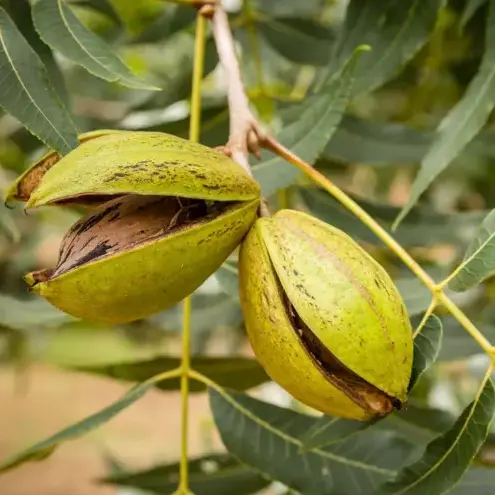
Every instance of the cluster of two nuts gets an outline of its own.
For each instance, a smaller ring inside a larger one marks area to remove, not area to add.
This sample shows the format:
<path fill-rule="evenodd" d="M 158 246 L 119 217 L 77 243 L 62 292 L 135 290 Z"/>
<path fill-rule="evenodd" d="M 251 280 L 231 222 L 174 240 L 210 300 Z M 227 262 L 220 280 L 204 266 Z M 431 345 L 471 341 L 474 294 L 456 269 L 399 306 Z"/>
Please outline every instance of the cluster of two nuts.
<path fill-rule="evenodd" d="M 79 205 L 89 209 L 67 232 L 61 244 L 57 266 L 25 275 L 31 291 L 38 293 L 62 311 L 86 320 L 119 323 L 140 319 L 174 305 L 196 289 L 215 272 L 239 244 L 239 289 L 247 332 L 255 354 L 272 379 L 305 404 L 331 415 L 364 420 L 385 415 L 405 403 L 412 364 L 412 340 L 410 324 L 401 298 L 386 271 L 346 234 L 304 213 L 285 209 L 268 218 L 256 218 L 260 197 L 260 187 L 238 164 L 223 154 L 196 143 L 162 133 L 119 131 L 99 131 L 81 136 L 81 145 L 63 158 L 51 151 L 28 170 L 10 187 L 8 198 L 26 202 L 26 209 L 47 205 Z"/>

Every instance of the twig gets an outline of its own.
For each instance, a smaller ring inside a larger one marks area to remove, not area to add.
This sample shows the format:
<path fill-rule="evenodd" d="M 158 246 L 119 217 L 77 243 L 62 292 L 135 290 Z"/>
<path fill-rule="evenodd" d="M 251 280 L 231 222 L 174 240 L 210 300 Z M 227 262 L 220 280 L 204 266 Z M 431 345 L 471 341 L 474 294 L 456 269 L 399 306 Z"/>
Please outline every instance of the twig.
<path fill-rule="evenodd" d="M 264 140 L 266 135 L 261 126 L 250 110 L 249 103 L 242 81 L 233 38 L 227 15 L 219 3 L 215 8 L 212 18 L 212 26 L 214 38 L 220 62 L 224 70 L 227 84 L 227 92 L 230 126 L 229 139 L 224 151 L 242 166 L 251 175 L 251 170 L 249 164 L 249 153 L 252 152 L 255 156 L 259 156 L 261 144 Z"/>

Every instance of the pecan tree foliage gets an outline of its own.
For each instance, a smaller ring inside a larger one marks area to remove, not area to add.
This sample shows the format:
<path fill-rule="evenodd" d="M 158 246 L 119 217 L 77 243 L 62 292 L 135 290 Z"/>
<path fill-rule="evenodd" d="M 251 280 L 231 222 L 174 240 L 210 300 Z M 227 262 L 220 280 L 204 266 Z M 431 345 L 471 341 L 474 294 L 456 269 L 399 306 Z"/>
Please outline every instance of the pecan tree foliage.
<path fill-rule="evenodd" d="M 4 461 L 4 471 L 50 455 L 58 446 L 104 424 L 155 387 L 164 391 L 181 390 L 182 454 L 178 462 L 139 471 L 128 469 L 108 476 L 104 482 L 162 493 L 259 493 L 278 481 L 287 493 L 342 494 L 489 493 L 494 485 L 491 423 L 495 409 L 495 393 L 491 379 L 494 355 L 495 325 L 492 308 L 495 223 L 492 187 L 494 151 L 490 119 L 495 100 L 495 0 L 409 0 L 291 1 L 245 0 L 231 7 L 214 1 L 128 2 L 122 0 L 0 0 L 0 48 L 1 164 L 8 179 L 23 171 L 43 144 L 63 156 L 79 146 L 79 134 L 97 129 L 153 130 L 166 132 L 221 149 L 246 169 L 260 184 L 268 209 L 294 208 L 307 211 L 352 236 L 387 268 L 404 298 L 414 331 L 414 363 L 408 406 L 377 421 L 360 422 L 310 414 L 294 404 L 275 405 L 255 397 L 251 390 L 269 380 L 257 361 L 236 355 L 217 357 L 203 352 L 205 343 L 220 325 L 242 328 L 243 323 L 237 296 L 237 260 L 235 254 L 212 276 L 220 288 L 214 293 L 199 289 L 174 308 L 126 327 L 126 331 L 181 327 L 182 355 L 78 368 L 82 371 L 136 383 L 122 399 Z M 4 276 L 0 328 L 14 354 L 35 334 L 66 325 L 69 317 L 24 295 L 16 280 L 19 269 L 39 267 L 26 255 L 19 267 L 5 254 L 15 246 L 24 254 L 39 237 L 36 221 L 4 208 L 0 213 Z M 209 395 L 211 411 L 227 453 L 213 452 L 198 459 L 188 456 L 188 396 L 205 390 Z M 452 403 L 440 410 L 435 399 L 439 386 L 451 390 Z"/>

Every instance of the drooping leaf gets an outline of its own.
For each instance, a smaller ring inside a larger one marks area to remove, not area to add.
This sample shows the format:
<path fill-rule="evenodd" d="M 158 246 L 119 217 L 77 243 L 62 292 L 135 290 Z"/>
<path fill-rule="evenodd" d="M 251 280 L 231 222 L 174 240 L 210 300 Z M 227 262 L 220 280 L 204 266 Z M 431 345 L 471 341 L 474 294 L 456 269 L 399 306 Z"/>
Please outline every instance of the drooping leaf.
<path fill-rule="evenodd" d="M 456 272 L 456 276 L 450 280 L 448 285 L 450 289 L 459 292 L 465 291 L 473 287 L 492 275 L 495 271 L 495 210 L 492 210 L 485 218 L 480 227 L 476 237 L 468 248 L 463 260 Z"/>
<path fill-rule="evenodd" d="M 469 240 L 486 213 L 482 212 L 467 212 L 451 214 L 434 212 L 431 208 L 416 206 L 410 214 L 393 234 L 394 238 L 402 245 L 406 247 L 419 246 L 427 246 L 436 244 L 449 243 L 461 244 Z M 379 239 L 351 213 L 327 193 L 316 187 L 302 187 L 298 189 L 306 204 L 315 216 L 343 230 L 347 233 L 364 241 L 376 244 L 382 244 Z M 353 199 L 383 227 L 390 231 L 393 222 L 399 212 L 400 208 L 376 201 L 369 200 L 350 194 Z"/>
<path fill-rule="evenodd" d="M 133 388 L 117 401 L 100 411 L 62 430 L 49 438 L 30 447 L 0 464 L 0 472 L 4 472 L 28 461 L 38 461 L 44 459 L 53 453 L 56 448 L 63 442 L 77 438 L 97 428 L 108 421 L 142 397 L 153 385 L 152 383 L 143 383 Z"/>
<path fill-rule="evenodd" d="M 434 27 L 439 9 L 444 4 L 443 0 L 403 0 L 399 2 L 392 0 L 388 0 L 377 2 L 365 0 L 351 0 L 348 6 L 344 26 L 334 54 L 334 60 L 329 70 L 333 71 L 344 62 L 359 44 L 369 44 L 372 50 L 369 57 L 363 57 L 358 63 L 356 70 L 356 82 L 353 88 L 353 94 L 369 92 L 381 85 L 396 75 L 400 70 L 428 40 Z"/>
<path fill-rule="evenodd" d="M 133 73 L 107 44 L 83 25 L 62 0 L 40 0 L 33 7 L 33 16 L 36 29 L 45 43 L 62 54 L 69 59 L 83 67 L 95 76 L 133 88 L 155 90 L 159 89 L 147 83 Z"/>
<path fill-rule="evenodd" d="M 444 493 L 455 486 L 467 469 L 485 439 L 495 411 L 495 390 L 489 377 L 483 384 L 479 394 L 473 402 L 468 405 L 451 429 L 429 443 L 422 458 L 403 469 L 397 476 L 395 480 L 384 484 L 380 489 L 376 491 L 376 495 L 407 494 Z"/>
<path fill-rule="evenodd" d="M 347 105 L 353 81 L 353 70 L 363 48 L 357 50 L 341 72 L 332 77 L 319 92 L 307 98 L 305 102 L 288 109 L 283 121 L 288 122 L 277 136 L 277 140 L 305 161 L 312 163 L 319 155 L 335 130 Z M 264 195 L 269 196 L 279 189 L 286 187 L 295 181 L 300 174 L 298 170 L 290 166 L 282 159 L 267 152 L 262 152 L 262 162 L 253 166 L 253 177 L 260 182 Z"/>
<path fill-rule="evenodd" d="M 248 495 L 256 493 L 269 485 L 270 481 L 241 463 L 228 454 L 211 454 L 206 456 L 190 459 L 188 462 L 190 490 L 197 495 Z M 171 495 L 175 492 L 179 478 L 180 463 L 175 463 L 161 465 L 145 470 L 133 472 L 124 472 L 101 479 L 104 484 L 110 484 L 131 487 L 162 495 Z"/>
<path fill-rule="evenodd" d="M 311 19 L 304 19 L 288 17 L 274 18 L 262 17 L 257 26 L 260 32 L 274 49 L 282 56 L 295 63 L 319 66 L 324 66 L 328 64 L 331 56 L 335 35 L 333 31 L 327 27 Z"/>
<path fill-rule="evenodd" d="M 409 384 L 409 391 L 413 389 L 420 376 L 435 362 L 438 357 L 442 343 L 443 331 L 441 321 L 437 316 L 431 314 L 420 333 L 415 337 L 414 344 L 414 356 L 411 380 Z"/>
<path fill-rule="evenodd" d="M 43 141 L 46 145 L 64 154 L 77 146 L 77 132 L 69 113 L 58 97 L 50 82 L 46 69 L 37 54 L 30 46 L 2 7 L 0 7 L 0 72 L 2 76 L 0 80 L 0 106 L 17 119 L 33 134 Z"/>
<path fill-rule="evenodd" d="M 349 439 L 324 448 L 305 452 L 301 451 L 301 436 L 313 426 L 318 419 L 263 402 L 243 394 L 225 391 L 220 392 L 210 389 L 210 403 L 216 424 L 223 442 L 231 454 L 240 459 L 243 463 L 264 473 L 271 478 L 279 481 L 299 492 L 306 494 L 338 493 L 342 495 L 354 495 L 358 493 L 370 493 L 379 484 L 393 476 L 396 470 L 407 458 L 410 448 L 409 443 L 399 440 L 394 436 L 368 430 Z"/>
<path fill-rule="evenodd" d="M 270 380 L 266 373 L 256 360 L 243 357 L 211 357 L 193 356 L 192 361 L 192 366 L 195 370 L 211 379 L 220 385 L 241 391 L 255 387 Z M 106 376 L 120 380 L 136 382 L 141 382 L 163 372 L 177 368 L 180 364 L 180 358 L 163 356 L 151 359 L 107 364 L 94 366 L 78 366 L 70 368 L 83 372 Z M 163 381 L 156 384 L 159 389 L 170 391 L 180 389 L 180 378 Z M 191 381 L 189 388 L 192 393 L 205 391 L 205 387 L 203 383 L 195 381 Z"/>
<path fill-rule="evenodd" d="M 439 175 L 478 133 L 486 122 L 495 104 L 495 0 L 490 0 L 490 12 L 487 20 L 486 37 L 486 47 L 482 62 L 477 74 L 471 82 L 462 98 L 441 122 L 437 130 L 438 135 L 422 162 L 417 176 L 411 188 L 409 198 L 396 220 L 395 225 L 398 225 L 411 209 L 435 178 Z"/>

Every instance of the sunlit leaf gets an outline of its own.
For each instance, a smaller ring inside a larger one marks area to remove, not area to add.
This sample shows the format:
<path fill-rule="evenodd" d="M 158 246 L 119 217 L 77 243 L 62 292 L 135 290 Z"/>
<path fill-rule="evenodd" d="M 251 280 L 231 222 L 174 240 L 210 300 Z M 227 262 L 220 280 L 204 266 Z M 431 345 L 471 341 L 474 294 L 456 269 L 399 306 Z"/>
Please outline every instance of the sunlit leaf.
<path fill-rule="evenodd" d="M 364 0 L 351 0 L 347 9 L 345 24 L 336 48 L 334 61 L 330 68 L 330 72 L 334 70 L 344 62 L 359 44 L 369 44 L 372 50 L 370 56 L 361 58 L 356 68 L 356 82 L 353 88 L 353 94 L 371 91 L 396 75 L 403 66 L 428 40 L 435 24 L 439 9 L 444 4 L 443 0 L 403 0 L 399 2 L 392 0 L 379 2 Z"/>
<path fill-rule="evenodd" d="M 92 74 L 108 81 L 114 81 L 133 88 L 154 90 L 159 89 L 149 84 L 134 74 L 129 69 L 112 49 L 100 38 L 83 25 L 62 0 L 40 0 L 33 7 L 33 15 L 35 26 L 44 42 L 74 62 L 82 66 Z"/>
<path fill-rule="evenodd" d="M 9 17 L 5 10 L 0 6 L 0 72 L 2 76 L 0 80 L 0 106 L 7 112 L 16 118 L 30 131 L 50 147 L 64 154 L 77 146 L 77 132 L 68 111 L 61 102 L 50 83 L 46 69 L 37 54 L 30 46 Z"/>
<path fill-rule="evenodd" d="M 469 85 L 460 102 L 447 114 L 438 127 L 438 136 L 422 161 L 419 172 L 411 188 L 409 199 L 396 220 L 397 225 L 407 214 L 432 182 L 452 161 L 478 133 L 486 122 L 495 104 L 495 0 L 490 0 L 490 11 L 487 21 L 486 48 L 481 65 L 476 75 Z"/>
<path fill-rule="evenodd" d="M 258 25 L 258 29 L 272 47 L 281 55 L 291 61 L 300 64 L 314 65 L 318 66 L 327 65 L 330 59 L 335 38 L 334 32 L 325 26 L 313 20 L 288 17 L 289 18 L 266 18 L 262 17 Z"/>
<path fill-rule="evenodd" d="M 314 424 L 318 419 L 259 401 L 243 394 L 224 391 L 220 393 L 210 389 L 210 403 L 216 424 L 223 442 L 231 454 L 239 458 L 245 464 L 263 472 L 272 479 L 280 481 L 293 489 L 306 494 L 338 493 L 342 495 L 356 495 L 356 493 L 371 493 L 374 487 L 393 476 L 402 463 L 406 461 L 409 451 L 409 444 L 383 432 L 374 433 L 370 430 L 325 448 L 302 452 L 300 439 Z"/>
<path fill-rule="evenodd" d="M 209 357 L 193 356 L 192 361 L 192 366 L 195 370 L 211 379 L 220 385 L 241 391 L 255 387 L 270 380 L 266 373 L 256 360 L 243 357 Z M 177 368 L 180 364 L 180 357 L 163 357 L 149 359 L 115 363 L 93 366 L 77 366 L 71 368 L 78 371 L 111 377 L 120 380 L 138 382 L 146 380 L 160 373 Z M 168 391 L 180 389 L 180 378 L 157 382 L 156 387 Z M 192 380 L 189 387 L 191 392 L 201 392 L 205 390 L 205 384 Z"/>
<path fill-rule="evenodd" d="M 420 333 L 415 337 L 414 344 L 414 356 L 411 380 L 410 379 L 409 390 L 412 390 L 421 375 L 437 360 L 440 350 L 442 342 L 443 332 L 441 321 L 437 316 L 431 315 L 426 322 Z"/>
<path fill-rule="evenodd" d="M 450 289 L 460 292 L 465 291 L 473 287 L 492 275 L 495 271 L 495 210 L 492 210 L 483 221 L 476 237 L 468 248 L 463 260 L 456 272 L 455 276 L 448 284 Z"/>
<path fill-rule="evenodd" d="M 133 388 L 117 401 L 104 409 L 64 429 L 43 441 L 32 446 L 0 464 L 0 472 L 6 471 L 26 462 L 31 461 L 39 461 L 51 455 L 58 446 L 63 442 L 77 438 L 97 428 L 108 421 L 142 397 L 154 385 L 150 383 L 143 383 Z"/>
<path fill-rule="evenodd" d="M 213 454 L 188 460 L 189 482 L 189 488 L 196 495 L 247 495 L 256 493 L 269 485 L 270 481 L 227 454 Z M 131 487 L 162 495 L 175 493 L 178 484 L 180 468 L 180 463 L 176 463 L 161 465 L 149 469 L 132 472 L 124 472 L 101 479 L 102 483 Z"/>
<path fill-rule="evenodd" d="M 353 70 L 362 50 L 357 50 L 344 69 L 329 80 L 321 91 L 311 96 L 299 105 L 289 108 L 284 119 L 288 123 L 277 136 L 277 140 L 307 162 L 312 163 L 319 155 L 335 130 L 347 105 L 353 81 Z M 260 182 L 264 194 L 269 196 L 279 189 L 286 187 L 295 181 L 300 174 L 298 170 L 289 166 L 282 158 L 274 157 L 272 153 L 262 152 L 262 162 L 253 166 L 253 176 Z"/>
<path fill-rule="evenodd" d="M 421 459 L 406 467 L 398 474 L 395 480 L 385 484 L 377 491 L 375 495 L 408 494 L 415 494 L 422 495 L 426 492 L 437 493 L 445 493 L 457 483 L 468 468 L 472 460 L 485 440 L 495 409 L 495 390 L 489 378 L 483 385 L 479 395 L 472 403 L 468 405 L 453 427 L 431 442 L 427 447 Z"/>

